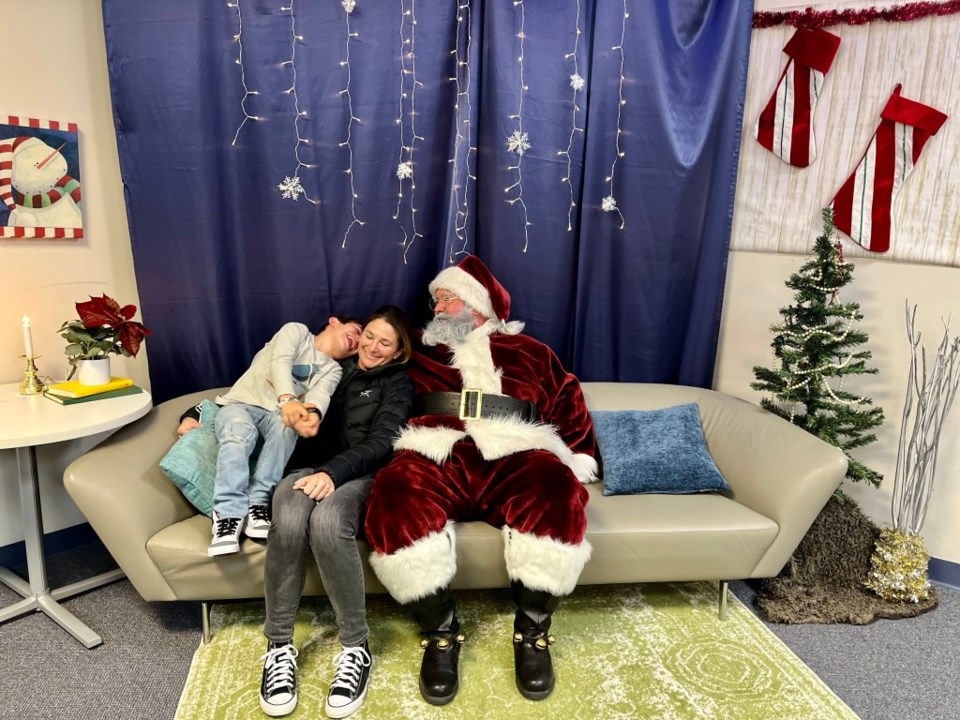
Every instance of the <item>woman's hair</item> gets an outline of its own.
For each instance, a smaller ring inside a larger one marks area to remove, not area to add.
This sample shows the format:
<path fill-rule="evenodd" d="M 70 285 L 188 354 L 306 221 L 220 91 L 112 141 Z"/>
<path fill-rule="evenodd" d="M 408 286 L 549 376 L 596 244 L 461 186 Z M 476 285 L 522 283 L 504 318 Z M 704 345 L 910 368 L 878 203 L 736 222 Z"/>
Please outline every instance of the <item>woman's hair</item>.
<path fill-rule="evenodd" d="M 405 364 L 409 362 L 413 352 L 411 335 L 406 314 L 402 309 L 394 305 L 383 305 L 370 314 L 363 323 L 364 327 L 371 322 L 377 319 L 381 319 L 388 323 L 396 332 L 398 340 L 398 349 L 401 354 L 394 362 Z"/>

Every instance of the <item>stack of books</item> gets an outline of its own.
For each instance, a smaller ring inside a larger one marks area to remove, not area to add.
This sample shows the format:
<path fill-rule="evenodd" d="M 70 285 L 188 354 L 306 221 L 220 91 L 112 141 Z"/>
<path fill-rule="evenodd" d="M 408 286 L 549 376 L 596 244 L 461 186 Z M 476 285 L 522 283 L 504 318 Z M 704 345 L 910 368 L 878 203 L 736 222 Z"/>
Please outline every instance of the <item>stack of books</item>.
<path fill-rule="evenodd" d="M 47 387 L 43 394 L 47 398 L 62 405 L 68 405 L 72 404 L 136 394 L 143 392 L 141 388 L 133 383 L 132 378 L 112 377 L 109 382 L 99 385 L 83 385 L 75 381 L 56 383 Z"/>

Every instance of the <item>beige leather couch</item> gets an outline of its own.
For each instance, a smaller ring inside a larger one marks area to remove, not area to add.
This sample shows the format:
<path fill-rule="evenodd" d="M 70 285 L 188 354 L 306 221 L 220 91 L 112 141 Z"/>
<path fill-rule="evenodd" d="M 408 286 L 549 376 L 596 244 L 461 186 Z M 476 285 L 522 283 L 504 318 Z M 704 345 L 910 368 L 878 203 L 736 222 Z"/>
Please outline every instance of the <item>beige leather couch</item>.
<path fill-rule="evenodd" d="M 753 404 L 709 390 L 667 385 L 631 383 L 583 383 L 584 392 L 591 410 L 650 409 L 697 401 L 709 450 L 733 490 L 730 498 L 719 494 L 602 496 L 602 484 L 591 484 L 587 536 L 594 551 L 580 578 L 580 584 L 720 580 L 720 615 L 724 615 L 727 580 L 776 576 L 846 473 L 847 462 L 842 452 Z M 203 602 L 206 619 L 209 601 L 262 597 L 264 545 L 245 539 L 241 553 L 213 558 L 207 556 L 211 520 L 197 513 L 157 465 L 174 441 L 178 417 L 190 404 L 217 393 L 212 391 L 169 400 L 71 464 L 65 471 L 66 489 L 144 600 L 194 600 Z M 458 569 L 453 588 L 489 588 L 510 586 L 504 569 L 501 532 L 480 522 L 458 525 Z M 305 592 L 322 595 L 323 588 L 311 564 Z M 373 573 L 365 566 L 368 592 L 385 592 Z"/>

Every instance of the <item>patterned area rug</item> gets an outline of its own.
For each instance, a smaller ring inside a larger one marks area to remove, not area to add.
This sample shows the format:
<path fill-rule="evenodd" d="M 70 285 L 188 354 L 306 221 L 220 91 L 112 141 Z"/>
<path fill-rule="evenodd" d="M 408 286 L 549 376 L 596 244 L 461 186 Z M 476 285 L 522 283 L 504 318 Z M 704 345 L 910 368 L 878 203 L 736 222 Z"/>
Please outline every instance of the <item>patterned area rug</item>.
<path fill-rule="evenodd" d="M 457 592 L 458 614 L 467 637 L 460 659 L 461 688 L 452 704 L 440 708 L 427 705 L 420 697 L 417 680 L 421 655 L 415 623 L 386 596 L 371 596 L 368 609 L 374 666 L 366 704 L 352 717 L 388 720 L 484 718 L 499 720 L 602 718 L 609 720 L 684 720 L 737 719 L 856 720 L 857 716 L 732 594 L 727 621 L 718 620 L 716 584 L 708 583 L 583 586 L 563 602 L 553 624 L 556 689 L 548 699 L 536 703 L 523 699 L 515 688 L 511 639 L 513 610 L 506 591 Z M 212 616 L 213 641 L 196 651 L 175 720 L 224 720 L 267 717 L 259 710 L 258 695 L 264 648 L 262 603 L 215 605 Z M 331 660 L 340 649 L 333 623 L 333 612 L 325 598 L 307 599 L 298 616 L 295 641 L 299 649 L 300 704 L 290 718 L 324 718 L 324 700 L 333 671 Z"/>

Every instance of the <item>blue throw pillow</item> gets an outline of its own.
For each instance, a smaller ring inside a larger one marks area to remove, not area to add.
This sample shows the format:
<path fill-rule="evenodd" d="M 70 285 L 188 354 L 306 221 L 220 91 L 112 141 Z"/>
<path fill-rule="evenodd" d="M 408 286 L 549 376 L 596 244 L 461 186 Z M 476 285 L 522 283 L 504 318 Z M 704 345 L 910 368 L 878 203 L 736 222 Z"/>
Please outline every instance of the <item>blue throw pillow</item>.
<path fill-rule="evenodd" d="M 651 493 L 683 494 L 731 489 L 707 450 L 697 403 L 692 403 L 649 411 L 592 411 L 591 415 L 603 464 L 604 495 Z"/>
<path fill-rule="evenodd" d="M 203 400 L 201 404 L 201 426 L 181 436 L 160 463 L 160 468 L 176 484 L 188 501 L 202 513 L 212 518 L 214 489 L 217 467 L 218 444 L 214 425 L 219 406 L 208 400 Z"/>

